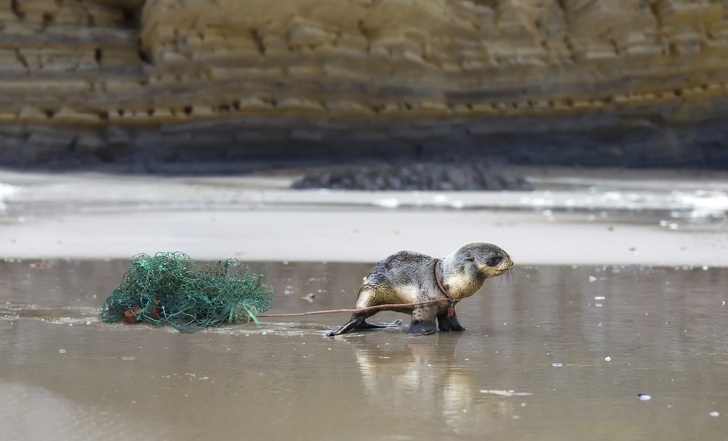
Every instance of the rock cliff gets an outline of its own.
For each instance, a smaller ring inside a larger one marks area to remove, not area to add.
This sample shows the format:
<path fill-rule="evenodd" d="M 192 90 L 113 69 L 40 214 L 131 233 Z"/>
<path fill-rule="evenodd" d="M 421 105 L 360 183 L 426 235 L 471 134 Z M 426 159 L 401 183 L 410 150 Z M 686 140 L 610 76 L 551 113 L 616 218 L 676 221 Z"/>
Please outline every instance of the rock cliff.
<path fill-rule="evenodd" d="M 728 0 L 288 0 L 284 2 L 249 0 L 0 0 L 0 161 L 5 164 L 123 162 L 156 169 L 173 163 L 254 161 L 279 162 L 310 158 L 457 159 L 497 155 L 515 162 L 602 164 L 728 166 Z"/>

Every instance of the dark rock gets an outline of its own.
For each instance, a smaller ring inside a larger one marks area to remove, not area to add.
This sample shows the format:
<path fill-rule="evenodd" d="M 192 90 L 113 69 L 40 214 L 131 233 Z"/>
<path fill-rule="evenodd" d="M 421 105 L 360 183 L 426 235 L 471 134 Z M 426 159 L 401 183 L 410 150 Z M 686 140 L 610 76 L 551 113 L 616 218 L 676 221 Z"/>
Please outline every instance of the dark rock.
<path fill-rule="evenodd" d="M 293 183 L 291 188 L 298 189 L 322 188 L 333 189 L 381 191 L 386 190 L 414 191 L 419 190 L 449 191 L 518 190 L 533 190 L 532 186 L 521 176 L 511 170 L 507 166 L 484 162 L 460 163 L 443 164 L 423 163 L 394 166 L 353 166 L 324 168 L 309 172 L 301 179 Z"/>

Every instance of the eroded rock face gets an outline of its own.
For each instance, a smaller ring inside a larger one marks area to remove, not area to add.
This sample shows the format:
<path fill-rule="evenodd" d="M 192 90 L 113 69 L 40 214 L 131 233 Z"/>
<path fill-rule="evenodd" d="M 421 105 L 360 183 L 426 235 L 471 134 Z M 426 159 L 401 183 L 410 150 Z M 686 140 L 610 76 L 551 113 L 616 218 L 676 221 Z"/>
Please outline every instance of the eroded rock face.
<path fill-rule="evenodd" d="M 0 161 L 8 163 L 109 161 L 134 164 L 141 168 L 160 168 L 171 162 L 284 162 L 300 159 L 346 161 L 352 158 L 466 160 L 473 157 L 497 156 L 514 162 L 651 165 L 728 165 L 728 0 L 292 0 L 272 3 L 266 0 L 0 0 Z"/>

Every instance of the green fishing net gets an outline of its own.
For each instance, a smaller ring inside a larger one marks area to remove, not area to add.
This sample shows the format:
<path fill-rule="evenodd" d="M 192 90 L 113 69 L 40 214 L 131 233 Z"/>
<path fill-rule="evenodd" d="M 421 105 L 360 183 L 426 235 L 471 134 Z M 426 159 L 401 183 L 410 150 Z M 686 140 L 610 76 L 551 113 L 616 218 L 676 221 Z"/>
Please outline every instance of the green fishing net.
<path fill-rule="evenodd" d="M 141 254 L 133 257 L 128 271 L 124 274 L 121 284 L 105 301 L 99 314 L 101 320 L 108 323 L 116 322 L 132 313 L 135 319 L 150 322 L 160 326 L 167 323 L 182 332 L 191 333 L 210 326 L 218 326 L 224 323 L 238 323 L 252 320 L 258 323 L 257 315 L 272 307 L 273 287 L 264 275 L 252 273 L 249 267 L 234 259 L 225 259 L 206 265 L 195 271 L 191 270 L 195 263 L 189 256 L 178 252 L 160 252 L 152 256 Z"/>

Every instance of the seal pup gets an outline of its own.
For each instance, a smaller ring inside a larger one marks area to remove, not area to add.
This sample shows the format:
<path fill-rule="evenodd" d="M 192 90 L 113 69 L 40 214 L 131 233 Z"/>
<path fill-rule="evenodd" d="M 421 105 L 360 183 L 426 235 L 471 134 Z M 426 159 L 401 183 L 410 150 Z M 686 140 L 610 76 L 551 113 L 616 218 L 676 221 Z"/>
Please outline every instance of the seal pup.
<path fill-rule="evenodd" d="M 457 318 L 454 308 L 455 304 L 464 298 L 473 295 L 482 285 L 485 279 L 495 277 L 508 271 L 514 263 L 506 252 L 498 246 L 487 243 L 472 243 L 463 246 L 441 260 L 421 253 L 409 251 L 401 251 L 386 258 L 375 265 L 361 286 L 356 304 L 357 309 L 380 305 L 414 303 L 439 300 L 439 302 L 415 306 L 392 308 L 395 312 L 410 313 L 412 318 L 408 333 L 420 335 L 432 334 L 437 331 L 436 320 L 441 331 L 464 331 Z M 326 336 L 333 336 L 356 330 L 389 327 L 399 324 L 367 323 L 365 319 L 375 314 L 378 310 L 355 312 L 349 322 L 327 333 Z"/>

